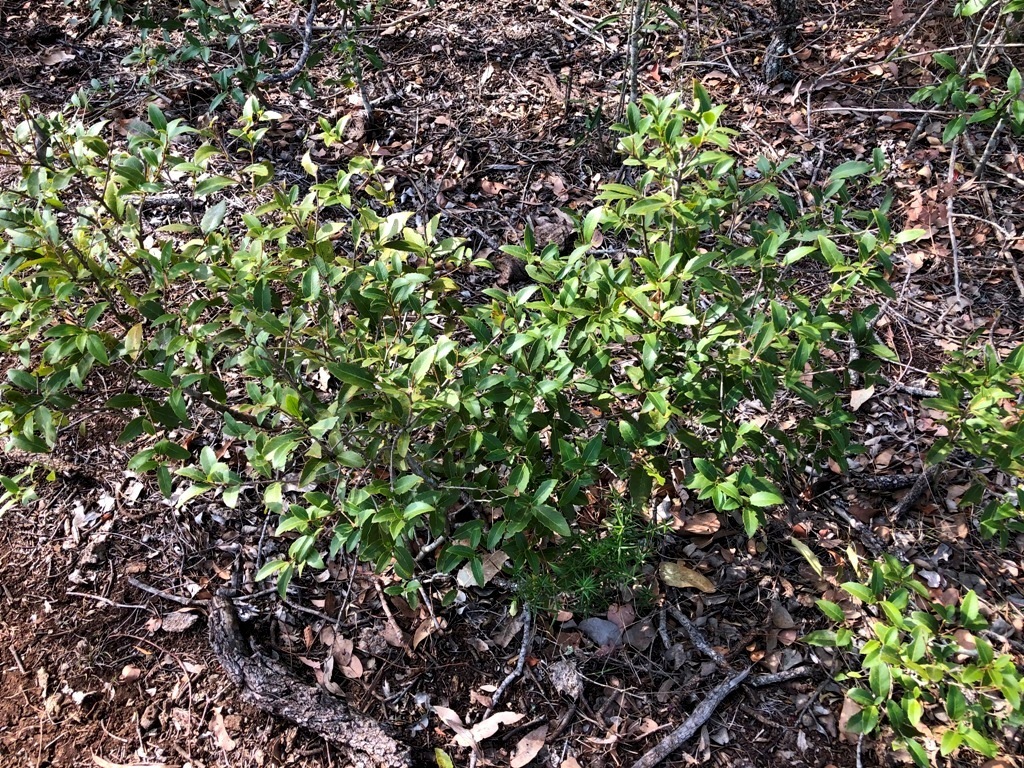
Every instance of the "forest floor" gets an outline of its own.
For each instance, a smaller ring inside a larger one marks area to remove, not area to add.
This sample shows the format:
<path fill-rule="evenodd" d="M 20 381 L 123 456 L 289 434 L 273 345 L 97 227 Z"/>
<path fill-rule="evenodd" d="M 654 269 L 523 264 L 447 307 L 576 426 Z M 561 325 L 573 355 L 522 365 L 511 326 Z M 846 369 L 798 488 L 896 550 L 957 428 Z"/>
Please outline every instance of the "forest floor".
<path fill-rule="evenodd" d="M 999 136 L 984 180 L 974 179 L 972 156 L 953 157 L 940 138 L 945 118 L 930 114 L 914 147 L 906 142 L 925 112 L 908 97 L 934 77 L 921 64 L 956 36 L 955 22 L 922 0 L 814 5 L 800 25 L 792 63 L 796 82 L 766 86 L 759 71 L 770 4 L 699 0 L 674 7 L 681 19 L 648 31 L 640 45 L 639 90 L 688 93 L 695 77 L 726 110 L 723 122 L 738 131 L 733 150 L 751 167 L 758 156 L 800 158 L 785 176 L 795 195 L 842 162 L 868 158 L 880 146 L 890 164 L 884 190 L 894 193 L 894 219 L 929 236 L 899 253 L 891 280 L 897 292 L 875 330 L 900 358 L 885 369 L 889 382 L 855 410 L 864 453 L 832 487 L 792 485 L 790 506 L 773 516 L 764 538 L 749 542 L 735 521 L 715 514 L 693 515 L 668 536 L 659 558 L 685 562 L 707 580 L 704 591 L 665 588 L 651 605 L 626 596 L 598 616 L 537 615 L 524 666 L 500 707 L 521 717 L 482 742 L 479 765 L 545 765 L 566 768 L 630 765 L 679 723 L 722 677 L 671 613 L 677 608 L 729 662 L 754 663 L 760 673 L 804 668 L 806 675 L 771 686 L 741 688 L 666 765 L 847 766 L 899 763 L 885 737 L 862 742 L 845 731 L 843 690 L 830 679 L 843 662 L 834 652 L 801 644 L 800 636 L 826 625 L 813 601 L 837 592 L 834 574 L 846 548 L 868 537 L 916 565 L 940 601 L 972 587 L 992 607 L 991 624 L 1019 662 L 1024 658 L 1024 538 L 1011 539 L 1009 551 L 983 540 L 955 503 L 966 487 L 955 466 L 938 477 L 910 514 L 895 522 L 886 516 L 902 494 L 858 489 L 858 478 L 916 475 L 937 430 L 935 417 L 912 391 L 944 363 L 946 352 L 985 342 L 1006 353 L 1024 339 L 1024 156 L 1012 136 Z M 115 444 L 122 423 L 86 413 L 37 481 L 38 501 L 0 513 L 0 766 L 331 766 L 340 764 L 328 743 L 241 704 L 206 642 L 204 605 L 240 569 L 255 639 L 309 676 L 341 690 L 354 708 L 393 725 L 428 765 L 437 747 L 469 762 L 435 705 L 475 724 L 523 650 L 523 615 L 509 615 L 509 595 L 496 586 L 466 588 L 466 601 L 433 614 L 382 594 L 380 577 L 356 562 L 335 562 L 319 581 L 307 579 L 286 603 L 252 579 L 267 530 L 261 509 L 196 503 L 185 512 L 165 502 L 151 479 L 124 473 L 128 453 Z M 328 57 L 310 70 L 317 96 L 270 90 L 263 101 L 284 116 L 269 135 L 276 163 L 287 180 L 319 118 L 351 116 L 344 147 L 314 160 L 326 166 L 363 152 L 382 162 L 404 208 L 442 216 L 443 230 L 468 237 L 483 257 L 521 239 L 528 220 L 542 242 L 562 242 L 571 231 L 563 210 L 587 211 L 600 183 L 613 180 L 619 167 L 608 126 L 620 112 L 628 59 L 627 10 L 608 0 L 559 0 L 481 5 L 463 0 L 395 0 L 361 32 L 385 66 L 363 71 L 372 120 Z M 19 98 L 27 94 L 36 110 L 61 110 L 78 89 L 92 87 L 94 114 L 121 130 L 154 100 L 168 115 L 201 124 L 214 92 L 201 66 L 179 65 L 150 73 L 123 60 L 139 42 L 133 31 L 115 24 L 77 39 L 82 27 L 62 3 L 6 1 L 0 39 L 0 111 L 6 129 L 20 119 Z M 298 30 L 305 10 L 287 3 L 251 9 L 262 21 Z M 594 617 L 625 630 L 624 640 L 600 645 L 579 624 Z M 788 542 L 790 536 L 812 541 L 825 568 L 820 576 Z M 1005 740 L 1003 766 L 1022 765 L 1020 734 Z M 0 474 L 23 470 L 24 457 L 0 454 Z M 323 8 L 317 38 L 329 39 L 335 9 Z M 986 761 L 964 750 L 947 765 L 980 765 Z M 222 127 L 238 112 L 229 99 L 218 108 Z M 970 134 L 980 155 L 989 134 Z M 227 64 L 231 53 L 218 51 L 210 66 Z M 486 272 L 473 278 L 484 283 L 502 278 Z"/>

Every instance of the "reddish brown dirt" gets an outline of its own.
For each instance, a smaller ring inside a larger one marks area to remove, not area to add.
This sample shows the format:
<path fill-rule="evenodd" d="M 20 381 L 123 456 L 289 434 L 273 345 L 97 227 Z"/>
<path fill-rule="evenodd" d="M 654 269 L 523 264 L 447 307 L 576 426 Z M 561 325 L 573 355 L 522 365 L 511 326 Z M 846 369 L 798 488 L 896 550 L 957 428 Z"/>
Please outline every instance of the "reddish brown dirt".
<path fill-rule="evenodd" d="M 421 638 L 432 616 L 393 598 L 387 604 L 402 634 L 389 636 L 374 575 L 348 561 L 333 563 L 326 581 L 301 580 L 285 605 L 251 579 L 270 552 L 254 494 L 233 511 L 202 500 L 182 511 L 166 505 L 149 481 L 122 472 L 128 452 L 112 447 L 119 425 L 87 421 L 89 430 L 59 447 L 58 456 L 80 471 L 35 470 L 39 500 L 0 513 L 0 766 L 334 766 L 337 756 L 315 736 L 240 706 L 206 644 L 203 599 L 239 575 L 255 642 L 291 663 L 298 674 L 335 686 L 359 709 L 397 726 L 421 756 L 446 748 L 461 766 L 469 759 L 429 707 L 448 706 L 470 723 L 480 720 L 489 695 L 514 665 L 522 640 L 508 611 L 511 595 L 496 588 L 469 591 L 467 603 L 437 613 L 447 626 Z M 366 33 L 388 67 L 366 73 L 368 96 L 383 103 L 367 123 L 329 56 L 313 73 L 318 97 L 274 92 L 269 101 L 289 118 L 271 138 L 282 171 L 297 165 L 296 132 L 312 129 L 317 117 L 352 116 L 346 147 L 314 159 L 326 168 L 359 151 L 374 155 L 394 175 L 400 204 L 428 215 L 444 212 L 443 229 L 470 237 L 482 257 L 519 238 L 529 220 L 545 242 L 566 237 L 561 207 L 582 211 L 617 166 L 607 125 L 618 113 L 625 57 L 621 20 L 593 36 L 584 32 L 616 5 L 585 2 L 480 7 L 453 1 L 431 9 L 400 1 Z M 952 306 L 950 244 L 944 233 L 946 150 L 937 142 L 938 121 L 912 153 L 903 146 L 917 117 L 899 114 L 922 75 L 915 63 L 880 64 L 900 34 L 895 30 L 843 63 L 841 57 L 884 30 L 891 9 L 875 3 L 809 12 L 795 66 L 804 83 L 812 83 L 813 113 L 804 111 L 806 92 L 759 83 L 757 61 L 763 40 L 750 23 L 769 14 L 768 3 L 708 2 L 681 28 L 669 24 L 649 34 L 641 57 L 640 90 L 687 90 L 694 76 L 729 107 L 725 121 L 740 131 L 735 149 L 743 156 L 801 154 L 791 176 L 795 192 L 837 164 L 883 147 L 894 164 L 888 181 L 901 225 L 935 227 L 935 237 L 907 255 L 894 280 L 908 279 L 881 332 L 905 364 L 890 377 L 918 384 L 948 350 L 981 332 L 1009 347 L 1024 335 L 1024 298 L 1009 267 L 1021 261 L 1021 242 L 993 256 L 993 229 L 975 221 L 962 222 L 960 264 L 967 308 Z M 718 536 L 677 534 L 664 545 L 664 559 L 685 559 L 716 582 L 717 593 L 701 597 L 668 596 L 719 650 L 768 670 L 806 660 L 814 667 L 809 678 L 734 696 L 667 765 L 853 767 L 856 751 L 837 731 L 843 696 L 827 679 L 833 659 L 792 641 L 823 623 L 813 603 L 823 587 L 797 553 L 780 543 L 759 549 L 727 522 Z M 542 614 L 524 672 L 502 706 L 525 717 L 485 743 L 482 764 L 507 765 L 518 738 L 544 722 L 554 732 L 535 765 L 627 766 L 667 733 L 719 679 L 670 618 L 651 646 L 607 652 L 580 638 L 577 628 Z M 199 121 L 211 95 L 198 67 L 156 73 L 150 90 L 121 61 L 135 42 L 116 25 L 76 41 L 63 5 L 8 1 L 0 37 L 0 101 L 5 121 L 16 120 L 20 95 L 42 108 L 57 108 L 89 80 L 112 81 L 100 114 L 117 122 L 131 120 L 154 97 L 169 114 Z M 945 580 L 1002 595 L 1019 650 L 1022 541 L 1002 555 L 969 537 L 966 523 L 938 499 L 905 530 L 879 530 L 886 541 L 921 541 L 913 552 Z M 877 394 L 864 425 L 865 469 L 912 471 L 919 456 L 905 447 L 932 439 L 929 414 L 916 399 L 894 390 Z M 823 498 L 811 494 L 771 524 L 768 542 L 783 542 L 796 531 L 815 532 L 823 554 L 845 548 L 849 534 Z M 1022 227 L 1021 191 L 1002 178 L 993 187 L 961 189 L 958 203 L 983 218 L 994 204 L 1007 228 Z M 332 635 L 349 639 L 360 668 L 324 674 L 325 661 L 339 656 Z M 581 692 L 576 702 L 552 681 L 553 668 L 578 671 Z M 862 493 L 854 506 L 869 518 L 893 502 L 889 496 Z M 947 21 L 921 24 L 915 51 L 934 45 Z M 862 765 L 893 762 L 885 744 L 867 744 Z M 1021 174 L 1015 147 L 1000 145 L 999 165 Z M 25 464 L 4 458 L 0 473 L 14 476 Z M 784 607 L 794 627 L 780 627 L 778 606 Z"/>

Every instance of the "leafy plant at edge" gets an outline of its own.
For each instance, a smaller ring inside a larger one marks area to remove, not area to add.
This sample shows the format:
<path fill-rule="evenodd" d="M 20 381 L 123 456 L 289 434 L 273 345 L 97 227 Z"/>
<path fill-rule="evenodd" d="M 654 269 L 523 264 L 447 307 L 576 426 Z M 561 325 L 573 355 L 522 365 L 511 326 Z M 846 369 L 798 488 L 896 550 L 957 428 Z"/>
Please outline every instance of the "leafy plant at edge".
<path fill-rule="evenodd" d="M 859 667 L 837 676 L 837 680 L 850 680 L 861 684 L 848 690 L 846 696 L 860 708 L 848 721 L 849 732 L 867 734 L 879 731 L 884 723 L 895 733 L 893 749 L 906 749 L 919 767 L 933 765 L 933 752 L 948 756 L 964 745 L 990 758 L 999 752 L 991 736 L 1004 726 L 1017 727 L 1024 723 L 1024 711 L 1021 707 L 1021 676 L 1010 654 L 997 654 L 983 634 L 988 625 L 981 613 L 981 604 L 974 590 L 965 592 L 958 606 L 936 602 L 927 586 L 913 575 L 914 568 L 888 556 L 871 564 L 864 579 L 842 583 L 842 587 L 870 618 L 868 634 L 855 634 L 848 626 L 852 623 L 842 605 L 826 600 L 816 601 L 821 611 L 832 621 L 843 626 L 837 630 L 816 630 L 803 638 L 808 644 L 853 649 L 860 655 Z M 853 550 L 847 550 L 855 572 L 859 572 L 859 560 Z"/>

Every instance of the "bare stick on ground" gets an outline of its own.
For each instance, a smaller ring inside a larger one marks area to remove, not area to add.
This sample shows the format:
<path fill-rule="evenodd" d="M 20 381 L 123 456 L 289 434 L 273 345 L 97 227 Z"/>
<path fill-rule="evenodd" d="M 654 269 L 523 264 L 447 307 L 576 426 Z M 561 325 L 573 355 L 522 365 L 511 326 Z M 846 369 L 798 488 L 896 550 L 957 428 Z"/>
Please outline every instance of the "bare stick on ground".
<path fill-rule="evenodd" d="M 318 0 L 310 0 L 310 4 L 303 29 L 302 48 L 298 58 L 291 68 L 286 71 L 269 76 L 265 81 L 269 82 L 289 82 L 296 77 L 306 64 L 310 55 L 315 16 L 317 11 Z"/>
<path fill-rule="evenodd" d="M 492 697 L 491 704 L 484 714 L 484 719 L 488 718 L 504 695 L 510 684 L 522 674 L 532 637 L 532 613 L 529 608 L 524 608 L 523 619 L 523 641 L 515 668 L 510 672 L 498 687 Z"/>
<path fill-rule="evenodd" d="M 686 632 L 691 642 L 697 649 L 718 666 L 726 671 L 731 669 L 725 658 L 708 643 L 699 630 L 681 611 L 671 605 L 667 608 L 672 616 Z"/>
<path fill-rule="evenodd" d="M 631 768 L 651 768 L 661 762 L 693 736 L 710 718 L 717 708 L 750 674 L 751 668 L 748 667 L 730 677 L 714 689 L 708 695 L 693 711 L 689 717 L 674 731 L 667 736 L 655 747 L 634 763 Z"/>

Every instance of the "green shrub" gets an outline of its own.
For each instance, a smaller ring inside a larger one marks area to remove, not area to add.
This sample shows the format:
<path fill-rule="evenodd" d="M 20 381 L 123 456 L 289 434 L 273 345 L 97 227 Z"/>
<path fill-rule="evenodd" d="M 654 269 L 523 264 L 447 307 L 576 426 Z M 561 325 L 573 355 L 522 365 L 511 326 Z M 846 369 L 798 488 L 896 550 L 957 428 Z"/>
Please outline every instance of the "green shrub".
<path fill-rule="evenodd" d="M 754 534 L 782 495 L 775 484 L 791 464 L 846 459 L 851 418 L 841 402 L 849 336 L 867 353 L 857 364 L 869 375 L 888 351 L 873 342 L 867 326 L 876 311 L 833 308 L 859 291 L 889 290 L 882 273 L 897 242 L 883 210 L 849 213 L 847 183 L 857 175 L 877 183 L 882 163 L 846 162 L 806 206 L 773 184 L 778 169 L 762 160 L 750 181 L 727 152 L 730 132 L 717 124 L 721 112 L 698 86 L 692 110 L 675 97 L 644 99 L 616 129 L 633 183 L 604 185 L 597 206 L 579 221 L 576 248 L 536 247 L 531 233 L 508 253 L 523 260 L 533 283 L 513 292 L 491 287 L 469 301 L 454 277 L 475 261 L 462 240 L 438 237 L 439 218 L 413 225 L 371 163 L 360 158 L 331 177 L 306 157 L 307 186 L 277 185 L 270 161 L 255 161 L 255 150 L 274 115 L 249 97 L 233 137 L 241 163 L 201 133 L 150 108 L 150 125 L 132 134 L 123 150 L 106 144 L 101 125 L 85 126 L 60 116 L 27 118 L 8 141 L 5 154 L 23 164 L 21 181 L 0 195 L 4 258 L 0 350 L 16 359 L 1 390 L 0 429 L 24 451 L 51 450 L 74 410 L 90 400 L 97 367 L 115 384 L 102 406 L 125 414 L 122 441 L 138 448 L 129 468 L 155 474 L 161 490 L 182 506 L 199 495 L 218 496 L 230 507 L 250 493 L 280 520 L 276 533 L 290 542 L 286 555 L 265 565 L 260 577 L 277 574 L 282 591 L 294 574 L 345 549 L 397 574 L 412 597 L 424 566 L 449 572 L 466 562 L 481 576 L 481 552 L 502 548 L 517 572 L 546 573 L 568 552 L 597 548 L 606 534 L 579 533 L 575 519 L 589 489 L 617 488 L 638 509 L 675 466 L 689 466 L 687 485 Z M 167 195 L 196 199 L 205 213 L 149 231 L 143 211 L 150 200 Z M 210 446 L 194 455 L 178 436 L 212 417 L 245 454 L 219 458 Z M 419 547 L 442 537 L 432 561 L 416 563 Z M 212 202 L 213 194 L 240 194 L 245 203 Z M 806 274 L 815 274 L 813 298 L 800 287 Z M 323 124 L 322 140 L 332 141 L 337 128 Z"/>

